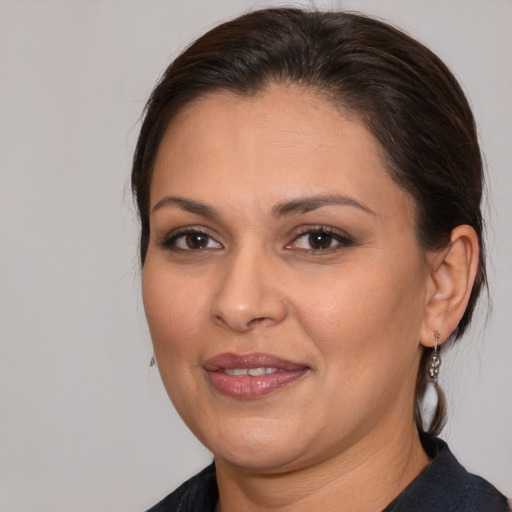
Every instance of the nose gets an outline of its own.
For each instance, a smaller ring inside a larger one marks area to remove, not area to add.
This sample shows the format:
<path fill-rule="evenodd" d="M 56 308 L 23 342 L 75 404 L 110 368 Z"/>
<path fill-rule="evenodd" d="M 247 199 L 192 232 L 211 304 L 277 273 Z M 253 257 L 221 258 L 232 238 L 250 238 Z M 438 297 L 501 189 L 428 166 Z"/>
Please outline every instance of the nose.
<path fill-rule="evenodd" d="M 271 256 L 249 250 L 233 255 L 224 262 L 223 272 L 218 277 L 219 283 L 211 304 L 210 312 L 214 322 L 223 327 L 239 332 L 249 331 L 257 326 L 268 326 L 280 323 L 284 320 L 287 314 L 286 304 L 280 290 L 280 281 L 278 263 L 272 260 Z"/>

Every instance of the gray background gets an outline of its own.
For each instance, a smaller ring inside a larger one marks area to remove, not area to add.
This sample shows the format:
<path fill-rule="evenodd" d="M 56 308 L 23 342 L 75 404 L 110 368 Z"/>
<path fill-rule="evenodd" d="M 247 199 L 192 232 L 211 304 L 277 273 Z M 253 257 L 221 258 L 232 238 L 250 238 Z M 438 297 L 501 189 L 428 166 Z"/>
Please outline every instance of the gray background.
<path fill-rule="evenodd" d="M 232 0 L 207 1 L 135 0 L 0 0 L 0 509 L 4 512 L 142 511 L 207 462 L 210 455 L 188 433 L 169 403 L 156 370 L 147 368 L 152 352 L 140 297 L 135 216 L 127 184 L 140 112 L 157 78 L 176 51 L 219 21 L 253 7 L 279 3 Z M 444 434 L 463 463 L 512 495 L 512 371 L 511 259 L 512 191 L 512 3 L 508 0 L 364 0 L 317 2 L 316 6 L 341 7 L 380 15 L 405 29 L 437 52 L 453 68 L 471 99 L 478 122 L 489 169 L 490 200 L 486 206 L 489 232 L 490 277 L 494 309 L 485 327 L 485 310 L 469 336 L 450 354 L 442 368 L 442 382 L 448 390 L 451 420 Z"/>

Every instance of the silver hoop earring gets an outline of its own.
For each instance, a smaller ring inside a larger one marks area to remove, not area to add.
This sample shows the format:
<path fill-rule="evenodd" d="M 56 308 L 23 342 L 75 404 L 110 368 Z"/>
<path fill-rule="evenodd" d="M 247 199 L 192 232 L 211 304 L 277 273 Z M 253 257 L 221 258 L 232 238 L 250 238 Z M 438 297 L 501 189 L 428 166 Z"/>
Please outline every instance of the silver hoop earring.
<path fill-rule="evenodd" d="M 435 340 L 435 344 L 434 349 L 432 355 L 430 359 L 428 371 L 430 377 L 433 383 L 436 384 L 438 380 L 439 370 L 441 363 L 441 359 L 439 353 L 438 344 L 438 340 L 440 336 L 439 332 L 434 331 Z"/>

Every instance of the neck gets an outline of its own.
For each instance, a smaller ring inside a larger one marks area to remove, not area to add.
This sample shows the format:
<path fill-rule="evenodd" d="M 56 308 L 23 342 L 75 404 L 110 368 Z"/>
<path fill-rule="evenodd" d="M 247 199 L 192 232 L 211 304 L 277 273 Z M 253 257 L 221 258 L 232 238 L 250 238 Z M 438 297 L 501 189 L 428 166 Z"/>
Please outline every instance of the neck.
<path fill-rule="evenodd" d="M 339 455 L 304 467 L 298 470 L 267 474 L 243 469 L 221 459 L 216 459 L 217 475 L 220 499 L 216 512 L 232 512 L 242 510 L 249 512 L 300 512 L 314 510 L 330 511 L 349 510 L 353 512 L 381 511 L 418 475 L 429 461 L 422 448 L 416 428 L 411 424 L 408 428 L 385 430 L 386 436 L 375 431 Z"/>

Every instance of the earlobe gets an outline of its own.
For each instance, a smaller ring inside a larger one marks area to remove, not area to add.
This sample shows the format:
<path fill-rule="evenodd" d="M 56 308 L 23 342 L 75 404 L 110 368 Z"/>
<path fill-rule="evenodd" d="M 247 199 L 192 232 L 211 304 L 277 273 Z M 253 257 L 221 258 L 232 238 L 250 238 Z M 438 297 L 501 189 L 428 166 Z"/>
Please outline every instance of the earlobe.
<path fill-rule="evenodd" d="M 429 284 L 427 291 L 425 315 L 420 335 L 420 341 L 423 346 L 433 347 L 434 339 L 432 333 L 437 330 L 442 336 L 438 339 L 440 344 L 445 341 L 456 328 L 465 311 L 471 292 L 478 268 L 479 254 L 479 247 L 478 238 L 474 229 L 468 225 L 459 225 L 452 231 L 449 246 L 435 254 L 432 258 L 432 268 L 429 278 Z"/>

